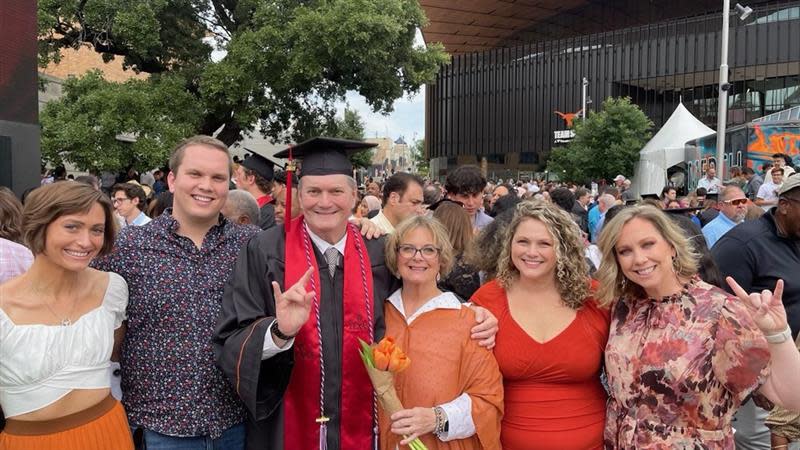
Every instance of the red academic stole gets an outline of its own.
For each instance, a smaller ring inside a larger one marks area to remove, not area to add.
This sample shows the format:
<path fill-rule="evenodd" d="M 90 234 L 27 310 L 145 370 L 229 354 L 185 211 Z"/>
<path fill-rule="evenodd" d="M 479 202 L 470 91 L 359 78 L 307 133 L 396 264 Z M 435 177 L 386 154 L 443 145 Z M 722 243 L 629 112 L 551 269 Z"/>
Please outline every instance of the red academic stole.
<path fill-rule="evenodd" d="M 344 254 L 344 291 L 342 296 L 344 320 L 342 361 L 341 410 L 335 410 L 339 405 L 325 405 L 325 415 L 338 414 L 340 425 L 340 443 L 342 449 L 368 449 L 372 447 L 373 427 L 373 395 L 372 386 L 358 352 L 358 338 L 371 342 L 373 329 L 373 288 L 371 266 L 364 242 L 357 227 L 348 223 L 346 246 Z M 289 385 L 284 397 L 284 450 L 311 450 L 320 448 L 320 427 L 317 421 L 324 413 L 320 410 L 320 397 L 323 387 L 321 377 L 321 345 L 318 325 L 320 294 L 320 277 L 313 245 L 302 216 L 292 220 L 286 235 L 285 260 L 285 290 L 295 284 L 310 267 L 314 268 L 311 284 L 305 289 L 317 291 L 309 318 L 297 335 L 293 344 L 294 364 Z"/>
<path fill-rule="evenodd" d="M 273 202 L 274 199 L 271 195 L 267 194 L 267 195 L 262 196 L 257 199 L 257 203 L 259 207 L 260 208 L 269 203 Z"/>

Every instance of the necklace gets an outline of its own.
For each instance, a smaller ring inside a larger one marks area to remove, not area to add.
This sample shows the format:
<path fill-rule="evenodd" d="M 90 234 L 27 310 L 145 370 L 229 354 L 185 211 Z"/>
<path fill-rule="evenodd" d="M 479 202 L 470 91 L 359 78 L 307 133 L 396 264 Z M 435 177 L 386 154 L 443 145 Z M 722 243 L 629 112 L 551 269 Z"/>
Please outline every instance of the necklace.
<path fill-rule="evenodd" d="M 44 302 L 45 305 L 50 312 L 53 316 L 60 320 L 61 326 L 66 327 L 72 324 L 71 318 L 74 312 L 78 301 L 74 301 L 72 308 L 69 313 L 66 317 L 62 318 L 57 314 L 55 312 L 52 308 L 48 302 Z"/>

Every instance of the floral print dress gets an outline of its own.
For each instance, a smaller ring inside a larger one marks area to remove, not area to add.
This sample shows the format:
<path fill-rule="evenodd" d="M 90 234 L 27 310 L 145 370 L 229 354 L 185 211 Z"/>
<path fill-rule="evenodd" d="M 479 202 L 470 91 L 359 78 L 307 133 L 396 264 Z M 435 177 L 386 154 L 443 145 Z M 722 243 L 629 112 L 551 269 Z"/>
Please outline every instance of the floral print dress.
<path fill-rule="evenodd" d="M 696 278 L 685 286 L 682 292 L 662 299 L 624 298 L 617 302 L 612 311 L 610 334 L 605 354 L 606 368 L 610 390 L 605 435 L 605 449 L 735 449 L 731 419 L 742 403 L 761 386 L 768 374 L 770 354 L 765 339 L 740 300 Z"/>

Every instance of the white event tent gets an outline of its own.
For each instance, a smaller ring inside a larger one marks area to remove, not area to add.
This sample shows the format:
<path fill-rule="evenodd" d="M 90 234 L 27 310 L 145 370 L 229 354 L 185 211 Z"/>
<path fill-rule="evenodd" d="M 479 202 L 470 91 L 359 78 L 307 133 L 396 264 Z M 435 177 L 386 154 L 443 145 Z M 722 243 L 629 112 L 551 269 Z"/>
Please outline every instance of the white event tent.
<path fill-rule="evenodd" d="M 640 152 L 640 158 L 635 166 L 632 187 L 634 194 L 660 194 L 667 182 L 667 169 L 685 161 L 685 143 L 694 139 L 714 134 L 714 130 L 705 125 L 692 114 L 683 104 L 679 103 L 677 108 L 663 126 Z"/>

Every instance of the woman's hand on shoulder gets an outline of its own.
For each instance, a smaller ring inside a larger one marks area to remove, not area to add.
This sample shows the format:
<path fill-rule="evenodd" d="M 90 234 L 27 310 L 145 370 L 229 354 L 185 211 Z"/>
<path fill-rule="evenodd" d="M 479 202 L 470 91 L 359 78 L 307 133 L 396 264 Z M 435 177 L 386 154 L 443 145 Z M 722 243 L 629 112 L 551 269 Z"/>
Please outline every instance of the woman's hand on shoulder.
<path fill-rule="evenodd" d="M 726 281 L 733 291 L 736 296 L 743 302 L 752 318 L 761 331 L 766 335 L 781 333 L 787 328 L 788 324 L 786 312 L 782 300 L 782 296 L 784 288 L 784 284 L 783 280 L 778 280 L 775 287 L 774 291 L 764 290 L 760 293 L 748 293 L 731 277 L 726 277 Z"/>
<path fill-rule="evenodd" d="M 496 317 L 487 309 L 473 304 L 471 307 L 475 313 L 476 324 L 471 330 L 471 337 L 473 340 L 477 340 L 479 345 L 488 349 L 494 348 L 496 335 L 499 330 L 498 321 Z"/>

